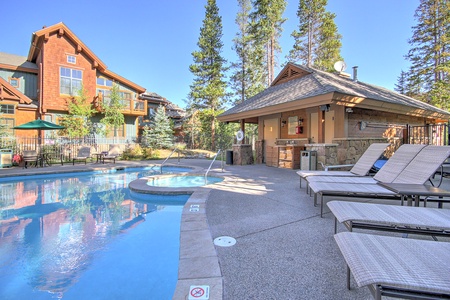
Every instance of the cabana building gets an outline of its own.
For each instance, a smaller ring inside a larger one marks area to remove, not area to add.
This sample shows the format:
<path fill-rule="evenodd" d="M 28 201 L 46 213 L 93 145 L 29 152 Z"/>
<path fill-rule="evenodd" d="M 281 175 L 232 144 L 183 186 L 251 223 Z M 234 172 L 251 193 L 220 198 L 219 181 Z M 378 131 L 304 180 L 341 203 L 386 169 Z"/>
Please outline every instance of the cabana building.
<path fill-rule="evenodd" d="M 349 74 L 341 72 L 329 73 L 289 62 L 266 90 L 231 108 L 217 118 L 224 122 L 239 122 L 243 131 L 246 123 L 258 124 L 258 140 L 256 144 L 256 162 L 278 167 L 300 168 L 301 151 L 314 151 L 317 155 L 317 161 L 329 165 L 354 163 L 371 143 L 390 141 L 397 144 L 406 143 L 423 143 L 446 144 L 448 140 L 447 123 L 450 118 L 450 113 L 433 106 L 387 89 L 358 81 L 355 66 L 352 79 Z M 252 162 L 250 145 L 233 145 L 234 163 L 245 164 Z M 411 134 L 413 128 L 421 128 L 420 140 Z M 435 127 L 441 123 L 445 126 Z"/>

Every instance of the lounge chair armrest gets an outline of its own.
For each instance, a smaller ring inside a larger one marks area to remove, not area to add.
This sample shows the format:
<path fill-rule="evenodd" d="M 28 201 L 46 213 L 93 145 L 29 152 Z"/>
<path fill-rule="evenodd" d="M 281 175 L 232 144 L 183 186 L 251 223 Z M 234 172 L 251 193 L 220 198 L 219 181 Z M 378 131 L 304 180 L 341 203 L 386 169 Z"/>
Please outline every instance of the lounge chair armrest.
<path fill-rule="evenodd" d="M 351 164 L 335 165 L 325 165 L 321 162 L 319 162 L 322 166 L 322 168 L 326 171 L 330 171 L 330 169 L 350 168 L 354 166 L 356 164 Z"/>

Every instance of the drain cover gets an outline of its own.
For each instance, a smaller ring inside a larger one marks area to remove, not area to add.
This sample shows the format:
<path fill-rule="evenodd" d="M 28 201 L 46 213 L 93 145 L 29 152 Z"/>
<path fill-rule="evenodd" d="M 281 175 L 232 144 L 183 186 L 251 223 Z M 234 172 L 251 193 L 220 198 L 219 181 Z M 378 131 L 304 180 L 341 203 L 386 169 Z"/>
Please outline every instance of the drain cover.
<path fill-rule="evenodd" d="M 225 247 L 227 247 L 232 246 L 236 244 L 236 240 L 234 238 L 227 236 L 222 236 L 220 237 L 216 237 L 218 238 L 214 239 L 214 244 L 218 246 Z"/>

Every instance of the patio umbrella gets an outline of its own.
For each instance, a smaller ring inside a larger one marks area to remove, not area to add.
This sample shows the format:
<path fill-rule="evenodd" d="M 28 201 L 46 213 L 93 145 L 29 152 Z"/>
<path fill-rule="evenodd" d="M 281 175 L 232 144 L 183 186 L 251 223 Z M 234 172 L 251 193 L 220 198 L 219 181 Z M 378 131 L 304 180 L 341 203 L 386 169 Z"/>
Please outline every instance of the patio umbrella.
<path fill-rule="evenodd" d="M 41 147 L 41 130 L 58 130 L 66 128 L 63 126 L 58 125 L 54 123 L 39 119 L 37 120 L 36 120 L 13 127 L 13 129 L 24 130 L 38 130 L 38 138 L 39 150 Z"/>
<path fill-rule="evenodd" d="M 13 127 L 13 129 L 28 130 L 55 130 L 64 129 L 65 127 L 43 120 L 39 119 Z"/>

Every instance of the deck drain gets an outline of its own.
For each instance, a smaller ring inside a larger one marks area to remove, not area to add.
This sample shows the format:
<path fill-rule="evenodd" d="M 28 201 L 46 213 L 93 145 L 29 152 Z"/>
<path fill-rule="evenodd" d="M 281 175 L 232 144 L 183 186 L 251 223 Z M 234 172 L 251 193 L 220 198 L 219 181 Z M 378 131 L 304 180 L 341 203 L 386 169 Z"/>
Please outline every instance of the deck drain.
<path fill-rule="evenodd" d="M 221 247 L 227 247 L 232 246 L 236 244 L 236 239 L 233 238 L 228 236 L 222 236 L 214 239 L 214 244 Z"/>

